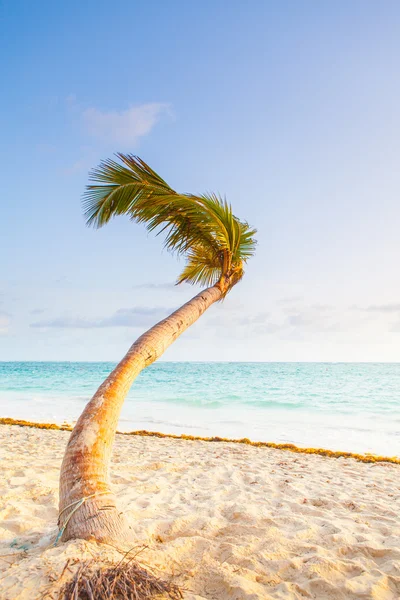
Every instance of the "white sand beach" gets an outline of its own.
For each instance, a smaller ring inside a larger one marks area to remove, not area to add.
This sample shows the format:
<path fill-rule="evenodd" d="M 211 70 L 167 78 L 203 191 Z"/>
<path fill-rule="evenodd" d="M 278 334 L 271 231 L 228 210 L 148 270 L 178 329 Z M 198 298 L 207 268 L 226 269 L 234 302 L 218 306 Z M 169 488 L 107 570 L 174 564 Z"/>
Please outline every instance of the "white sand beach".
<path fill-rule="evenodd" d="M 352 459 L 335 459 L 230 443 L 216 443 L 118 435 L 114 455 L 112 478 L 121 506 L 135 527 L 138 549 L 146 545 L 139 558 L 159 575 L 173 576 L 187 600 L 346 599 L 394 600 L 400 598 L 400 466 L 386 463 L 365 464 Z M 74 569 L 74 561 L 98 555 L 114 557 L 116 551 L 79 540 L 52 547 L 57 531 L 58 475 L 69 432 L 0 425 L 0 596 L 2 600 L 57 598 L 58 578 L 66 579 Z M 68 559 L 70 568 L 63 570 Z"/>

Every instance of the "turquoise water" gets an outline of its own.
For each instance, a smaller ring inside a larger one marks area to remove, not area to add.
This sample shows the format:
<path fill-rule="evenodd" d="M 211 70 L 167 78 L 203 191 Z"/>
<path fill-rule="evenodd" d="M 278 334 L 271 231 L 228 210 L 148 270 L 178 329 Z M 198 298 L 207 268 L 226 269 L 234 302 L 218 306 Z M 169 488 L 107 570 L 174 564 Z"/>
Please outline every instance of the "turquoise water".
<path fill-rule="evenodd" d="M 374 363 L 176 363 L 160 362 L 146 369 L 134 383 L 123 408 L 120 424 L 122 430 L 142 429 L 198 435 L 217 435 L 227 437 L 247 437 L 254 440 L 289 442 L 305 446 L 322 446 L 327 448 L 400 455 L 400 364 Z M 61 363 L 12 362 L 0 364 L 0 416 L 50 422 L 74 421 L 102 381 L 114 367 L 114 363 Z"/>

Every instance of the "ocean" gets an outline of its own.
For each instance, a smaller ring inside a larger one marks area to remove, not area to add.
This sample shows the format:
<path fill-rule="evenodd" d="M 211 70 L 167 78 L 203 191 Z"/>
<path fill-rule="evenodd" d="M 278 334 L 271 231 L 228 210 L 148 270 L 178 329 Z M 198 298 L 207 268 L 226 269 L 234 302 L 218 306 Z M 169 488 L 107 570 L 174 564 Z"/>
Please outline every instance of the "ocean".
<path fill-rule="evenodd" d="M 368 452 L 392 456 L 400 456 L 400 364 L 376 363 L 220 363 L 158 362 L 142 372 L 133 385 L 123 407 L 119 429 L 125 431 L 144 429 L 168 433 L 250 439 L 254 441 L 287 442 L 298 445 L 356 452 Z M 43 422 L 63 423 L 75 421 L 99 385 L 114 367 L 113 363 L 51 362 L 0 362 L 0 416 Z"/>

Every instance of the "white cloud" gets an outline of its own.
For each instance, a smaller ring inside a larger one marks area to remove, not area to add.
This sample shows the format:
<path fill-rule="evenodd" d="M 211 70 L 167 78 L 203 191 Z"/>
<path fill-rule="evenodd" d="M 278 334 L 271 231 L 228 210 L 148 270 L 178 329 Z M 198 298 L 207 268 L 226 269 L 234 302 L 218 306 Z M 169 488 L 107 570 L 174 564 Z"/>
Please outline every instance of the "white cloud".
<path fill-rule="evenodd" d="M 174 311 L 176 308 L 162 307 L 137 307 L 128 309 L 118 309 L 112 316 L 93 319 L 87 319 L 79 317 L 71 317 L 67 316 L 51 319 L 47 319 L 31 323 L 30 327 L 37 328 L 52 328 L 75 329 L 85 329 L 111 327 L 143 327 L 155 325 L 159 321 L 163 319 Z"/>
<path fill-rule="evenodd" d="M 171 283 L 165 282 L 167 283 L 146 283 L 134 285 L 131 287 L 134 289 L 148 289 L 152 290 L 159 289 L 163 290 L 166 289 L 171 291 L 172 290 L 179 290 L 180 288 L 175 283 Z"/>
<path fill-rule="evenodd" d="M 76 160 L 72 165 L 68 167 L 63 170 L 63 173 L 68 175 L 76 173 L 83 171 L 87 171 L 93 166 L 94 160 L 94 159 L 87 156 L 85 156 L 81 158 Z"/>
<path fill-rule="evenodd" d="M 400 303 L 392 303 L 388 304 L 376 305 L 371 305 L 365 308 L 358 309 L 368 312 L 385 313 L 400 313 Z"/>
<path fill-rule="evenodd" d="M 82 114 L 85 126 L 89 132 L 95 137 L 120 144 L 126 144 L 133 145 L 137 143 L 140 138 L 148 134 L 163 114 L 170 112 L 170 105 L 163 103 L 149 103 L 129 107 L 127 110 L 119 111 L 102 111 L 96 108 L 88 108 Z"/>
<path fill-rule="evenodd" d="M 4 335 L 8 333 L 8 329 L 10 322 L 10 316 L 8 313 L 0 311 L 0 335 Z"/>

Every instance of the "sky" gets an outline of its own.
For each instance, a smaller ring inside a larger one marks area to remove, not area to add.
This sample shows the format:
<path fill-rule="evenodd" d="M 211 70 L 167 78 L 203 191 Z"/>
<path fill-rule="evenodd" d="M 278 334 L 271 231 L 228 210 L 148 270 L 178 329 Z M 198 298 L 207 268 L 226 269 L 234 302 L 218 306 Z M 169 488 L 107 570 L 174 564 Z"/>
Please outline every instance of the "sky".
<path fill-rule="evenodd" d="M 173 286 L 182 263 L 162 248 L 162 241 L 121 216 L 100 230 L 86 228 L 80 201 L 91 169 L 117 151 L 138 154 L 178 191 L 200 193 L 211 190 L 227 196 L 237 216 L 258 229 L 257 255 L 248 263 L 245 277 L 223 303 L 213 307 L 165 353 L 164 360 L 281 361 L 399 361 L 400 349 L 399 217 L 400 159 L 400 5 L 398 1 L 220 0 L 97 1 L 0 0 L 0 154 L 2 187 L 0 229 L 0 360 L 117 361 L 141 333 L 200 290 L 187 286 Z"/>

